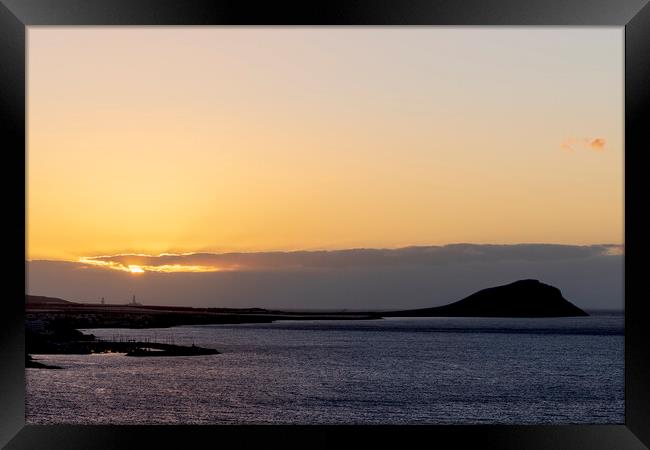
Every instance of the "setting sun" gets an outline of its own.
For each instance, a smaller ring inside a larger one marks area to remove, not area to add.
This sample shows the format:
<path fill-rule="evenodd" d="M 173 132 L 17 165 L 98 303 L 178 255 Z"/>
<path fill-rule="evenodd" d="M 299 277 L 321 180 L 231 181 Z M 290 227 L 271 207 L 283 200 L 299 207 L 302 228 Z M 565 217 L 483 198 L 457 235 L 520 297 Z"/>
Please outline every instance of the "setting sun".
<path fill-rule="evenodd" d="M 139 266 L 133 265 L 131 265 L 127 268 L 129 268 L 129 272 L 134 273 L 144 273 L 144 270 Z"/>

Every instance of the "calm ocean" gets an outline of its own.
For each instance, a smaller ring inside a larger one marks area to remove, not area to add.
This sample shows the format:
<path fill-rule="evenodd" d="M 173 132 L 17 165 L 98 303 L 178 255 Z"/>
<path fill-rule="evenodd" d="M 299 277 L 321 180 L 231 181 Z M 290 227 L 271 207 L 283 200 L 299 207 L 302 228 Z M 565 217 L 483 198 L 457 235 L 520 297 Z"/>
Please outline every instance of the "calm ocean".
<path fill-rule="evenodd" d="M 109 339 L 117 336 L 215 348 L 223 353 L 212 356 L 140 358 L 117 355 L 34 355 L 36 360 L 63 367 L 63 370 L 27 369 L 26 421 L 32 424 L 61 423 L 100 424 L 434 424 L 525 424 L 624 423 L 624 340 L 622 315 L 596 315 L 582 318 L 528 319 L 481 318 L 396 318 L 371 321 L 314 321 L 259 324 L 194 326 L 142 330 L 108 329 L 82 330 Z"/>

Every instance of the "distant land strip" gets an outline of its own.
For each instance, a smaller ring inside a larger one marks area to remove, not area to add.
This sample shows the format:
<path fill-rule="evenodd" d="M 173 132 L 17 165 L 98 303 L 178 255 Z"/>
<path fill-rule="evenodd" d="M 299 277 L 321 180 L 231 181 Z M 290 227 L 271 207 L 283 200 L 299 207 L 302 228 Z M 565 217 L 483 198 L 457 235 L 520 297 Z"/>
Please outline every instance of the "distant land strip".
<path fill-rule="evenodd" d="M 553 317 L 584 316 L 588 314 L 565 299 L 558 288 L 533 280 L 520 280 L 510 284 L 484 289 L 456 302 L 438 307 L 398 311 L 326 312 L 304 311 L 281 311 L 258 308 L 201 308 L 174 306 L 146 306 L 135 302 L 135 297 L 130 304 L 96 304 L 72 302 L 58 298 L 26 295 L 26 367 L 39 368 L 54 368 L 33 360 L 30 354 L 82 354 L 116 352 L 132 356 L 192 356 L 218 354 L 216 349 L 149 342 L 123 341 L 115 342 L 96 339 L 94 335 L 83 334 L 79 329 L 100 328 L 162 328 L 185 325 L 268 323 L 279 320 L 370 320 L 391 317 Z"/>

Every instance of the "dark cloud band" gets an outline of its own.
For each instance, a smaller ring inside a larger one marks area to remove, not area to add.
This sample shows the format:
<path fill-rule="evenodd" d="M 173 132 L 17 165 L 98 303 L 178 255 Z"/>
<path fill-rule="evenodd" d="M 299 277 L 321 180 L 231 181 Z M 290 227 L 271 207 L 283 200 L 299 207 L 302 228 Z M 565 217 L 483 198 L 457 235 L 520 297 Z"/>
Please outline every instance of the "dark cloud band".
<path fill-rule="evenodd" d="M 466 244 L 453 244 L 442 246 L 423 246 L 394 249 L 354 249 L 327 251 L 303 251 L 281 252 L 166 254 L 156 255 L 126 254 L 82 258 L 83 262 L 117 268 L 127 268 L 131 266 L 146 267 L 150 270 L 169 271 L 188 269 L 188 271 L 233 270 L 279 270 L 309 268 L 384 267 L 444 265 L 458 263 L 514 261 L 547 261 L 577 259 L 603 255 L 622 253 L 622 246 L 605 244 L 584 246 L 544 244 L 490 245 Z"/>

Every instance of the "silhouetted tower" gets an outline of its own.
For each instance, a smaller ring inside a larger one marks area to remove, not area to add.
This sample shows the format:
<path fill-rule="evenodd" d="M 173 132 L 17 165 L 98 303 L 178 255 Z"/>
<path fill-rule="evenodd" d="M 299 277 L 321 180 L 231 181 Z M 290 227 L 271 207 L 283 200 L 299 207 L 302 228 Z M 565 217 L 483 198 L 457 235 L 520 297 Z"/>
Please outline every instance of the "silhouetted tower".
<path fill-rule="evenodd" d="M 105 304 L 105 300 L 103 296 L 101 299 L 101 304 L 104 305 Z"/>
<path fill-rule="evenodd" d="M 132 300 L 132 305 L 136 305 L 135 295 L 133 295 Z"/>

